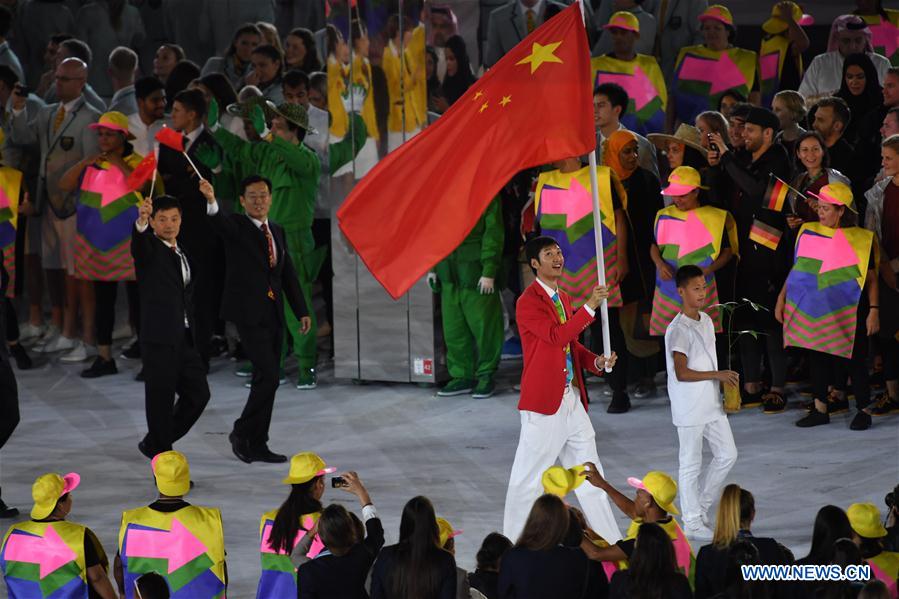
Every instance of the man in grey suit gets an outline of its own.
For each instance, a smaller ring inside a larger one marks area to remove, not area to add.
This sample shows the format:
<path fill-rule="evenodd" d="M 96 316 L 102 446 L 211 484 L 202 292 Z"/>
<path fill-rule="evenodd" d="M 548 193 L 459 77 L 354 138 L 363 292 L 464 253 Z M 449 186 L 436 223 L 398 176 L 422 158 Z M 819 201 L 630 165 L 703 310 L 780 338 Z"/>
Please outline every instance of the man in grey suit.
<path fill-rule="evenodd" d="M 93 57 L 92 52 L 85 42 L 73 38 L 61 42 L 57 51 L 55 58 L 56 68 L 65 60 L 69 58 L 76 58 L 82 61 L 85 65 L 90 65 Z M 106 103 L 92 87 L 87 83 L 84 88 L 82 93 L 88 105 L 101 114 L 106 111 Z M 44 94 L 43 98 L 49 105 L 58 102 L 57 89 L 56 85 L 51 85 Z"/>
<path fill-rule="evenodd" d="M 659 50 L 658 54 L 660 67 L 666 80 L 670 84 L 673 74 L 677 57 L 682 47 L 704 43 L 700 28 L 699 15 L 708 8 L 708 0 L 660 0 L 655 13 L 659 43 Z"/>
<path fill-rule="evenodd" d="M 114 93 L 110 101 L 108 111 L 117 111 L 127 116 L 138 111 L 135 93 L 134 81 L 138 63 L 138 56 L 132 49 L 122 46 L 118 46 L 110 53 L 108 61 L 109 65 L 108 72 Z"/>
<path fill-rule="evenodd" d="M 484 58 L 483 63 L 486 69 L 493 66 L 499 59 L 543 23 L 547 18 L 547 10 L 550 17 L 559 11 L 565 9 L 567 5 L 549 0 L 513 0 L 491 11 L 488 19 L 486 44 L 484 50 Z"/>
<path fill-rule="evenodd" d="M 37 191 L 34 202 L 25 202 L 20 208 L 22 214 L 31 218 L 37 216 L 41 226 L 41 260 L 46 276 L 51 303 L 51 312 L 55 331 L 39 349 L 45 352 L 67 351 L 62 360 L 79 361 L 96 354 L 96 349 L 89 348 L 76 338 L 80 282 L 74 278 L 75 204 L 76 195 L 61 191 L 58 184 L 62 175 L 78 162 L 98 154 L 97 135 L 87 127 L 98 120 L 100 113 L 87 104 L 83 95 L 87 77 L 87 66 L 81 59 L 69 58 L 61 62 L 55 71 L 55 90 L 59 101 L 30 114 L 25 95 L 13 93 L 11 142 L 21 145 L 36 146 L 41 150 Z"/>

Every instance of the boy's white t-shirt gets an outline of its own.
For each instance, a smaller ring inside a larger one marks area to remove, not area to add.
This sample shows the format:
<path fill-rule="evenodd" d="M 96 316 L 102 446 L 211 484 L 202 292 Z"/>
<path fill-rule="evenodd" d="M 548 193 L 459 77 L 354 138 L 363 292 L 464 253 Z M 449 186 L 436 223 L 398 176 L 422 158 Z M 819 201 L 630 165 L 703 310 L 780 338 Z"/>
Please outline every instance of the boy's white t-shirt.
<path fill-rule="evenodd" d="M 706 313 L 700 311 L 698 322 L 680 312 L 668 325 L 665 335 L 665 349 L 667 373 L 667 386 L 674 426 L 693 426 L 702 425 L 715 420 L 725 415 L 720 395 L 720 383 L 715 380 L 692 382 L 682 382 L 677 379 L 674 367 L 673 352 L 680 352 L 687 356 L 687 365 L 691 370 L 702 371 L 713 371 L 718 370 L 714 324 Z"/>

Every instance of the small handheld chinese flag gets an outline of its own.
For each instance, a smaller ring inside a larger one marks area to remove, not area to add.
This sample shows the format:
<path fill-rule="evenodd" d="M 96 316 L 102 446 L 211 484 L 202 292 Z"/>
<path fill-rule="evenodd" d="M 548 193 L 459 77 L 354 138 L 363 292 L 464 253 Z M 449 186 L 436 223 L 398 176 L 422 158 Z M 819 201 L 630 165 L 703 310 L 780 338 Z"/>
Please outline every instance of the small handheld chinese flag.
<path fill-rule="evenodd" d="M 140 190 L 154 175 L 157 167 L 157 162 L 155 152 L 151 152 L 139 163 L 128 177 L 126 182 L 129 188 L 134 191 Z"/>
<path fill-rule="evenodd" d="M 184 153 L 184 136 L 173 129 L 165 126 L 159 130 L 155 136 L 155 139 L 160 143 L 178 152 Z"/>
<path fill-rule="evenodd" d="M 399 298 L 424 274 L 461 244 L 501 188 L 519 171 L 556 160 L 585 154 L 595 147 L 589 48 L 578 2 L 573 4 L 535 30 L 501 59 L 436 122 L 391 153 L 357 184 L 337 213 L 340 227 L 367 267 L 392 297 Z"/>

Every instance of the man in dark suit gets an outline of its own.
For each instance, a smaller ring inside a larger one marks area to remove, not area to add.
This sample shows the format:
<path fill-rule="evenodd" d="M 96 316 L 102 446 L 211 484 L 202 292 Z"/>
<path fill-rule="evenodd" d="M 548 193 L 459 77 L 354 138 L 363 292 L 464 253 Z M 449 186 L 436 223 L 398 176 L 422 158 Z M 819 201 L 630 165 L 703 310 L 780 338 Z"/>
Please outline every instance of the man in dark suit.
<path fill-rule="evenodd" d="M 197 265 L 180 249 L 178 237 L 182 219 L 182 211 L 179 201 L 171 196 L 162 196 L 153 200 L 146 198 L 140 206 L 138 219 L 132 232 L 131 252 L 133 257 L 140 294 L 140 336 L 143 365 L 148 433 L 138 445 L 140 451 L 148 458 L 172 449 L 172 444 L 186 434 L 201 415 L 210 397 L 206 374 L 206 365 L 198 352 L 195 327 L 196 319 L 193 299 L 196 287 Z"/>
<path fill-rule="evenodd" d="M 213 228 L 224 240 L 226 264 L 225 290 L 222 299 L 222 317 L 236 324 L 243 348 L 253 367 L 250 392 L 246 405 L 229 438 L 235 455 L 244 462 L 260 461 L 274 463 L 286 462 L 286 456 L 273 453 L 267 445 L 275 393 L 279 385 L 279 367 L 284 328 L 284 295 L 300 323 L 302 335 L 311 329 L 311 319 L 303 297 L 296 272 L 287 250 L 286 238 L 282 227 L 268 221 L 268 213 L 271 206 L 271 181 L 255 174 L 243 180 L 240 185 L 240 202 L 246 214 L 225 215 L 220 211 L 212 184 L 201 179 L 199 188 L 207 200 L 209 220 Z"/>
<path fill-rule="evenodd" d="M 537 278 L 520 296 L 516 305 L 516 318 L 522 343 L 523 363 L 519 408 L 521 423 L 520 439 L 511 472 L 504 513 L 504 534 L 509 538 L 518 538 L 533 503 L 541 493 L 541 474 L 559 459 L 566 468 L 589 462 L 595 463 L 600 471 L 593 426 L 587 414 L 587 396 L 582 373 L 584 367 L 599 376 L 607 366 L 611 370 L 617 359 L 613 351 L 608 358 L 592 353 L 578 341 L 579 336 L 593 321 L 602 302 L 608 295 L 608 287 L 596 287 L 581 309 L 573 312 L 570 297 L 558 288 L 564 265 L 562 250 L 553 238 L 544 236 L 530 240 L 525 247 L 526 255 Z M 590 527 L 610 543 L 618 541 L 620 534 L 606 494 L 593 487 L 582 485 L 575 491 Z"/>
<path fill-rule="evenodd" d="M 19 422 L 18 394 L 16 380 L 11 365 L 11 360 L 5 340 L 5 311 L 6 302 L 0 301 L 0 450 L 2 448 L 17 426 Z M 5 297 L 9 281 L 9 275 L 0 259 L 0 298 Z M 0 494 L 0 519 L 16 517 L 19 513 L 17 509 L 8 507 L 3 501 Z"/>
<path fill-rule="evenodd" d="M 198 190 L 198 179 L 194 169 L 182 153 L 160 144 L 158 162 L 158 170 L 164 182 L 166 193 L 180 199 L 183 217 L 179 242 L 196 266 L 194 301 L 197 308 L 194 335 L 197 349 L 207 365 L 211 352 L 210 344 L 219 308 L 224 269 L 221 259 L 222 251 L 220 242 L 212 230 L 206 216 L 206 202 Z M 210 180 L 214 173 L 204 162 L 206 156 L 220 154 L 220 147 L 203 125 L 206 113 L 205 98 L 200 90 L 185 90 L 175 96 L 171 115 L 172 127 L 183 134 L 185 151 L 204 179 Z"/>

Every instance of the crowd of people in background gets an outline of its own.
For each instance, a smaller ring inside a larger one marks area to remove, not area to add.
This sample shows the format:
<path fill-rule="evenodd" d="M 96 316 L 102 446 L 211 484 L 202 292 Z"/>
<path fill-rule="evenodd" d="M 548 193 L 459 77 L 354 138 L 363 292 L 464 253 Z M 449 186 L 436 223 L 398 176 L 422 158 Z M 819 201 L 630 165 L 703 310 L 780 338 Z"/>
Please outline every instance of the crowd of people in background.
<path fill-rule="evenodd" d="M 189 466 L 171 445 L 188 432 L 210 397 L 205 378 L 211 359 L 232 358 L 251 393 L 231 436 L 232 450 L 243 461 L 287 462 L 267 446 L 272 404 L 290 352 L 296 357 L 298 391 L 318 386 L 319 342 L 333 325 L 330 180 L 359 180 L 385 155 L 435 121 L 510 49 L 567 5 L 550 0 L 483 1 L 476 49 L 467 45 L 451 5 L 429 2 L 421 13 L 392 15 L 372 34 L 359 8 L 345 7 L 346 24 L 328 18 L 316 3 L 240 1 L 221 11 L 212 1 L 29 0 L 0 3 L 0 103 L 3 107 L 0 218 L 6 345 L 0 355 L 1 448 L 18 422 L 12 369 L 31 369 L 36 353 L 84 365 L 82 378 L 116 376 L 118 360 L 142 360 L 150 430 L 138 448 L 152 463 L 161 497 L 153 505 L 124 513 L 114 576 L 123 596 L 158 597 L 159 584 L 124 541 L 186 509 L 209 563 L 179 584 L 201 584 L 199 596 L 216 596 L 227 586 L 220 513 L 188 504 Z M 805 395 L 798 427 L 826 425 L 854 401 L 853 431 L 899 411 L 899 13 L 874 0 L 857 0 L 855 10 L 833 21 L 825 52 L 811 57 L 806 9 L 790 1 L 774 3 L 758 49 L 738 48 L 734 16 L 726 6 L 693 1 L 585 1 L 591 49 L 597 152 L 607 220 L 587 228 L 612 232 L 607 269 L 613 347 L 620 360 L 608 382 L 609 414 L 626 413 L 634 400 L 653 396 L 666 360 L 661 338 L 680 307 L 674 277 L 680 266 L 696 265 L 706 282 L 702 298 L 717 333 L 717 362 L 739 374 L 734 409 L 760 407 L 767 414 L 786 412 L 791 395 Z M 460 574 L 453 559 L 453 529 L 422 496 L 404 506 L 399 544 L 384 549 L 383 531 L 366 490 L 353 472 L 341 477 L 362 504 L 362 520 L 339 506 L 321 504 L 327 466 L 313 453 L 291 459 L 290 498 L 261 519 L 260 547 L 266 593 L 323 597 L 336 587 L 362 598 L 369 572 L 371 597 L 741 597 L 854 596 L 861 584 L 773 585 L 744 581 L 739 566 L 755 564 L 871 564 L 876 579 L 857 596 L 897 596 L 896 490 L 891 494 L 888 531 L 870 503 L 820 509 L 809 555 L 798 561 L 777 541 L 752 536 L 753 495 L 733 484 L 724 489 L 711 543 L 694 553 L 674 519 L 675 481 L 659 471 L 629 482 L 637 489 L 635 501 L 614 490 L 596 470 L 548 473 L 519 539 L 490 534 L 478 553 L 478 571 Z M 437 395 L 493 396 L 500 358 L 521 356 L 512 305 L 531 280 L 523 242 L 539 234 L 563 238 L 539 197 L 546 184 L 569 186 L 584 170 L 584 157 L 569 157 L 519 174 L 505 187 L 464 245 L 428 277 L 443 299 L 450 379 Z M 79 552 L 77 580 L 94 596 L 115 597 L 105 553 L 91 531 L 66 521 L 78 476 L 48 474 L 35 481 L 32 520 L 13 526 L 3 545 L 51 530 Z M 609 546 L 562 497 L 585 481 L 604 490 L 634 522 L 627 539 Z M 146 281 L 167 276 L 181 303 L 166 304 Z M 173 253 L 149 260 L 147 226 Z M 119 283 L 127 295 L 128 323 L 115 323 Z M 170 369 L 169 345 L 185 353 L 176 376 L 159 377 Z M 603 351 L 599 324 L 586 334 L 593 351 Z M 239 231 L 231 213 L 245 213 L 256 227 Z M 467 305 L 489 316 L 459 325 Z M 236 250 L 249 238 L 258 241 L 258 258 Z M 150 156 L 157 158 L 150 174 L 133 184 Z M 260 311 L 248 289 L 273 301 Z M 171 330 L 152 325 L 163 311 Z M 578 308 L 589 296 L 568 291 Z M 0 518 L 17 515 L 0 500 Z M 131 337 L 117 357 L 113 341 Z M 267 266 L 278 278 L 257 276 Z M 176 140 L 156 142 L 172 129 Z"/>

